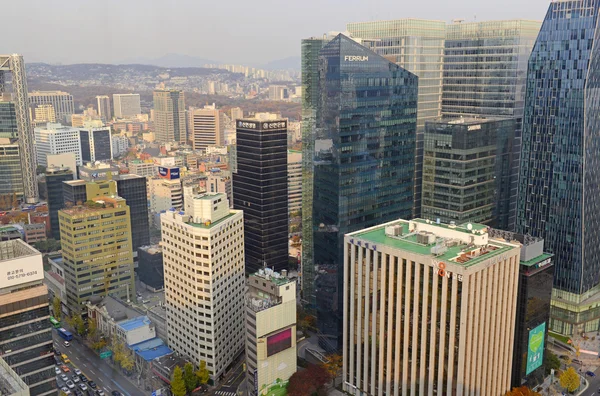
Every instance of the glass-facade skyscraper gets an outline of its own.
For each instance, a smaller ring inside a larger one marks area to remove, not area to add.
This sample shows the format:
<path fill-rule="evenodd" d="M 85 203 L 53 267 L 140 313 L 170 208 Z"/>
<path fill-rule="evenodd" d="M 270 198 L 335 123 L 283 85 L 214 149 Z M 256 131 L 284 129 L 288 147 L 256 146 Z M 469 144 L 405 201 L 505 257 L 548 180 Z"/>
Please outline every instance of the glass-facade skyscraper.
<path fill-rule="evenodd" d="M 341 345 L 343 239 L 344 234 L 400 218 L 410 218 L 413 205 L 413 185 L 418 89 L 416 75 L 378 55 L 345 35 L 340 34 L 325 44 L 319 53 L 318 72 L 318 91 L 314 103 L 316 107 L 313 160 L 313 193 L 312 228 L 314 264 L 319 266 L 319 274 L 315 279 L 318 327 L 324 335 L 321 345 L 329 350 L 339 349 Z"/>
<path fill-rule="evenodd" d="M 521 147 L 521 130 L 525 93 L 525 83 L 527 71 L 527 62 L 542 22 L 525 20 L 503 20 L 505 21 L 461 22 L 448 25 L 446 31 L 442 109 L 442 113 L 446 116 L 510 117 L 515 119 L 515 125 L 510 184 L 510 204 L 507 210 L 508 224 L 497 224 L 496 227 L 506 230 L 513 230 L 516 222 L 516 204 L 518 185 L 519 162 Z"/>
<path fill-rule="evenodd" d="M 418 89 L 417 134 L 415 164 L 413 217 L 421 217 L 422 166 L 423 150 L 423 132 L 426 121 L 436 119 L 441 115 L 444 54 L 444 46 L 446 27 L 445 21 L 409 19 L 351 23 L 347 24 L 347 31 L 355 38 L 362 40 L 362 44 L 370 48 L 378 54 L 415 74 L 419 78 Z"/>
<path fill-rule="evenodd" d="M 600 270 L 600 168 L 600 30 L 596 29 L 600 0 L 573 0 L 569 1 L 555 1 L 551 3 L 529 60 L 527 78 L 517 219 L 517 232 L 544 238 L 547 250 L 555 256 L 555 273 L 550 325 L 552 330 L 569 335 L 586 331 L 597 331 L 600 325 L 600 309 L 595 302 L 599 294 Z"/>

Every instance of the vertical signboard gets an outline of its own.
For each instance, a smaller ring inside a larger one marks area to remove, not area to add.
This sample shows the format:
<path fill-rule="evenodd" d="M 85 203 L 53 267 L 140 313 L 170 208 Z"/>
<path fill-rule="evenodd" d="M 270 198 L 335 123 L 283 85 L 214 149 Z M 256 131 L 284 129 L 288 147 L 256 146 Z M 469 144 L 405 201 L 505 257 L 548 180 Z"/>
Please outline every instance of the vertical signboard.
<path fill-rule="evenodd" d="M 541 366 L 543 362 L 544 348 L 544 343 L 546 328 L 546 321 L 533 329 L 529 331 L 528 346 L 527 360 L 526 371 L 526 375 L 528 375 L 533 371 Z"/>

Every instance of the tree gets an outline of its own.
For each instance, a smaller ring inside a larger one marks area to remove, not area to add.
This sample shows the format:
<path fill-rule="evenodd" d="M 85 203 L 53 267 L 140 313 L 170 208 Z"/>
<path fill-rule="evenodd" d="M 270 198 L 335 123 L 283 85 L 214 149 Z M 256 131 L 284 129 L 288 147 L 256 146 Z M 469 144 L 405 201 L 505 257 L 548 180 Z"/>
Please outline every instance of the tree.
<path fill-rule="evenodd" d="M 91 346 L 94 350 L 99 351 L 106 347 L 107 345 L 107 343 L 105 339 L 99 339 L 101 340 L 92 343 Z"/>
<path fill-rule="evenodd" d="M 580 385 L 580 378 L 578 374 L 573 367 L 570 367 L 560 375 L 560 385 L 564 388 L 569 392 L 574 392 Z"/>
<path fill-rule="evenodd" d="M 88 331 L 87 336 L 90 341 L 94 341 L 96 340 L 98 331 L 97 330 L 97 325 L 95 320 L 90 318 L 88 318 Z"/>
<path fill-rule="evenodd" d="M 506 392 L 505 396 L 541 396 L 541 394 L 537 392 L 533 391 L 525 386 L 520 386 L 522 387 L 516 387 L 514 388 L 510 391 Z"/>
<path fill-rule="evenodd" d="M 183 376 L 187 392 L 192 392 L 196 387 L 198 382 L 198 378 L 195 374 L 193 365 L 189 362 L 184 365 Z"/>
<path fill-rule="evenodd" d="M 552 369 L 556 370 L 560 369 L 561 365 L 561 362 L 559 358 L 553 353 L 550 350 L 546 349 L 544 357 L 544 361 L 545 373 L 546 376 L 550 375 Z"/>
<path fill-rule="evenodd" d="M 81 336 L 85 335 L 86 331 L 86 328 L 85 323 L 81 317 L 79 316 L 77 316 L 76 325 L 76 332 L 77 332 L 79 336 Z"/>
<path fill-rule="evenodd" d="M 183 377 L 182 371 L 180 367 L 176 366 L 174 370 L 173 376 L 171 380 L 171 391 L 174 396 L 186 396 L 186 386 Z"/>
<path fill-rule="evenodd" d="M 328 373 L 323 367 L 315 365 L 309 365 L 306 369 L 295 373 L 291 376 L 287 388 L 288 396 L 303 396 L 316 394 L 320 396 L 326 394 L 325 384 L 331 379 Z"/>
<path fill-rule="evenodd" d="M 198 378 L 198 383 L 202 385 L 207 384 L 210 378 L 210 373 L 206 366 L 206 362 L 204 361 L 200 361 L 200 365 L 198 371 L 197 370 L 196 375 Z"/>
<path fill-rule="evenodd" d="M 132 354 L 130 351 L 124 351 L 122 355 L 120 362 L 120 366 L 125 370 L 129 372 L 133 370 L 134 366 L 134 362 Z"/>
<path fill-rule="evenodd" d="M 53 314 L 55 319 L 59 321 L 61 320 L 61 303 L 60 299 L 56 296 L 54 296 L 52 304 L 53 310 Z"/>
<path fill-rule="evenodd" d="M 328 373 L 331 378 L 336 378 L 343 366 L 343 362 L 342 355 L 338 354 L 332 354 L 327 356 L 327 362 L 320 365 L 328 372 Z"/>

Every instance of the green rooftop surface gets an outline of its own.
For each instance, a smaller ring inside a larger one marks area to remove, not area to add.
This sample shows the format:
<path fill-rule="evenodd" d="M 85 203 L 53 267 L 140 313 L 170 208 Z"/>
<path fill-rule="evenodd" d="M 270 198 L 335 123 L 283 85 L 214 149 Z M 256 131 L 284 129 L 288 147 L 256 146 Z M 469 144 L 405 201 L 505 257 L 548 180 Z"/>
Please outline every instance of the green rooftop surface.
<path fill-rule="evenodd" d="M 188 224 L 198 228 L 209 229 L 221 223 L 225 220 L 230 218 L 231 217 L 237 213 L 233 212 L 235 213 L 231 213 L 224 217 L 220 219 L 209 224 L 208 226 L 203 223 L 199 223 L 189 222 Z"/>
<path fill-rule="evenodd" d="M 553 256 L 553 254 L 545 253 L 543 253 L 543 254 L 532 259 L 527 261 L 520 261 L 520 265 L 526 266 L 529 267 L 537 264 L 544 260 Z"/>
<path fill-rule="evenodd" d="M 422 255 L 434 257 L 438 260 L 442 260 L 467 267 L 470 267 L 490 258 L 509 251 L 515 248 L 515 247 L 497 243 L 489 243 L 499 248 L 485 254 L 471 259 L 463 263 L 451 260 L 463 252 L 472 251 L 476 247 L 471 247 L 467 250 L 467 244 L 461 244 L 456 246 L 448 247 L 444 254 L 437 256 L 432 255 L 431 249 L 436 244 L 425 245 L 417 242 L 417 234 L 406 236 L 409 232 L 409 222 L 399 222 L 392 225 L 401 225 L 405 236 L 396 238 L 385 235 L 385 227 L 381 227 L 362 233 L 358 233 L 351 236 L 359 239 Z M 458 226 L 453 230 L 469 233 L 471 232 L 465 228 Z M 487 226 L 479 224 L 473 224 L 473 231 Z M 423 219 L 412 220 L 421 223 L 426 223 Z M 446 225 L 440 224 L 435 226 L 450 228 Z"/>

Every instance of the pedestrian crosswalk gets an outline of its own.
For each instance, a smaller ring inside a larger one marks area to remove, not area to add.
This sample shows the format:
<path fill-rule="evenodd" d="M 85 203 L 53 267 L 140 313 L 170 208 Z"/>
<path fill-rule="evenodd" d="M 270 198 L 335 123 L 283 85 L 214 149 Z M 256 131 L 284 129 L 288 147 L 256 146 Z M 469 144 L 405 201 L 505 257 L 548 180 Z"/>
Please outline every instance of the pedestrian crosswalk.
<path fill-rule="evenodd" d="M 216 391 L 215 394 L 217 396 L 236 396 L 238 395 L 234 392 L 228 391 Z"/>

